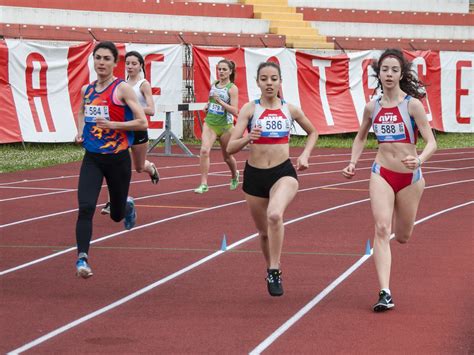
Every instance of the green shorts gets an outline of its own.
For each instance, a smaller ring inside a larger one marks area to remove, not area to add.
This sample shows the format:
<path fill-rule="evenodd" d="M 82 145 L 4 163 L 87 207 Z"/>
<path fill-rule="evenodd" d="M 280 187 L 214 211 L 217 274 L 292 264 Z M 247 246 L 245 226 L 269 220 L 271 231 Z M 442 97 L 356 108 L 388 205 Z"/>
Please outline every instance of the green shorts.
<path fill-rule="evenodd" d="M 221 137 L 224 133 L 229 132 L 233 125 L 232 123 L 224 125 L 213 125 L 206 122 L 207 126 L 216 133 L 217 137 Z"/>

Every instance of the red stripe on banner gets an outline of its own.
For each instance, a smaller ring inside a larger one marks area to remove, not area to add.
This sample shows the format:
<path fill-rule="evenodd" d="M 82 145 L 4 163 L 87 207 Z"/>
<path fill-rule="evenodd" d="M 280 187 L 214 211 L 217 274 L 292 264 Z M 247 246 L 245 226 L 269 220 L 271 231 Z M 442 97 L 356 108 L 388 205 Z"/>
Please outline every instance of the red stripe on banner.
<path fill-rule="evenodd" d="M 93 49 L 93 43 L 89 42 L 74 46 L 69 47 L 68 54 L 68 87 L 72 112 L 77 126 L 77 117 L 80 104 L 82 99 L 81 94 L 81 88 L 89 83 L 89 79 L 88 58 Z"/>
<path fill-rule="evenodd" d="M 0 40 L 0 95 L 1 99 L 0 110 L 1 123 L 0 128 L 0 143 L 22 142 L 22 137 L 18 117 L 9 80 L 9 71 L 8 46 L 4 40 Z"/>
<path fill-rule="evenodd" d="M 414 62 L 413 69 L 418 75 L 418 77 L 426 86 L 426 97 L 421 100 L 425 108 L 426 115 L 431 115 L 432 120 L 430 123 L 432 128 L 440 131 L 444 131 L 444 128 L 442 118 L 441 85 L 441 68 L 439 52 L 435 51 L 404 51 L 404 54 L 409 61 Z"/>
<path fill-rule="evenodd" d="M 244 54 L 244 49 L 240 48 L 213 49 L 193 47 L 194 69 L 194 84 L 196 99 L 197 102 L 207 102 L 209 97 L 211 72 L 210 64 L 210 60 L 212 57 L 217 58 L 221 57 L 233 61 L 236 66 L 235 84 L 239 90 L 239 109 L 249 100 L 248 96 L 246 74 L 246 70 Z M 195 113 L 194 132 L 196 137 L 200 139 L 201 133 L 201 126 L 196 114 Z M 199 112 L 202 121 L 205 116 L 205 112 Z M 216 71 L 216 67 L 211 69 Z"/>
<path fill-rule="evenodd" d="M 461 113 L 461 100 L 462 96 L 469 96 L 469 89 L 462 87 L 462 68 L 472 68 L 472 62 L 465 60 L 467 61 L 460 61 L 456 63 L 456 91 L 455 95 L 456 119 L 459 124 L 465 124 L 469 125 L 471 122 L 471 117 L 463 117 Z"/>
<path fill-rule="evenodd" d="M 153 62 L 163 62 L 166 57 L 162 54 L 149 54 L 144 57 L 145 65 L 145 72 L 146 78 L 151 78 L 151 68 Z M 164 125 L 163 120 L 156 121 L 152 121 L 150 116 L 147 116 L 148 124 L 148 129 L 163 129 Z M 157 96 L 161 95 L 161 87 L 152 87 L 151 88 L 153 96 Z"/>
<path fill-rule="evenodd" d="M 320 134 L 331 134 L 357 131 L 359 126 L 357 116 L 349 89 L 349 59 L 344 55 L 332 57 L 320 57 L 305 53 L 296 52 L 296 56 L 298 69 L 298 85 L 300 97 L 301 108 L 316 128 Z"/>
<path fill-rule="evenodd" d="M 115 68 L 114 69 L 114 76 L 115 76 L 124 80 L 126 79 L 125 59 L 126 49 L 126 45 L 123 43 L 115 43 L 119 53 L 119 56 L 117 64 Z"/>

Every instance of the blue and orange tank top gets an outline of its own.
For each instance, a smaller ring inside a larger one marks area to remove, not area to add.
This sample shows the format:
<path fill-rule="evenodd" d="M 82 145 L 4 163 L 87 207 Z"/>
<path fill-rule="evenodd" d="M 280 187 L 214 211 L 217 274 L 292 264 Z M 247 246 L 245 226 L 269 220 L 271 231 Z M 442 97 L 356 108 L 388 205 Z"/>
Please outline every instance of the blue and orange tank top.
<path fill-rule="evenodd" d="M 257 125 L 262 128 L 261 136 L 258 140 L 254 140 L 252 144 L 285 144 L 289 143 L 290 131 L 293 124 L 293 119 L 289 110 L 288 104 L 283 100 L 281 100 L 282 108 L 272 109 L 264 108 L 260 103 L 259 99 L 255 101 L 255 108 L 253 116 L 249 121 L 248 127 L 249 133 L 253 127 Z"/>
<path fill-rule="evenodd" d="M 381 97 L 376 99 L 374 109 L 372 116 L 372 127 L 377 139 L 378 143 L 406 143 L 417 144 L 418 128 L 413 117 L 410 116 L 408 109 L 409 100 L 413 97 L 407 95 L 402 102 L 395 107 L 389 108 L 382 107 L 381 102 Z"/>
<path fill-rule="evenodd" d="M 104 129 L 98 128 L 95 122 L 97 117 L 102 117 L 109 120 L 117 122 L 125 122 L 133 119 L 133 114 L 130 108 L 121 102 L 116 96 L 116 88 L 123 80 L 117 78 L 106 88 L 100 92 L 96 91 L 96 81 L 89 84 L 85 91 L 83 99 L 84 107 L 84 117 L 85 123 L 83 131 L 83 136 L 84 140 L 83 145 L 86 150 L 93 153 L 110 154 L 115 154 L 128 149 L 133 142 L 133 132 L 124 130 Z"/>

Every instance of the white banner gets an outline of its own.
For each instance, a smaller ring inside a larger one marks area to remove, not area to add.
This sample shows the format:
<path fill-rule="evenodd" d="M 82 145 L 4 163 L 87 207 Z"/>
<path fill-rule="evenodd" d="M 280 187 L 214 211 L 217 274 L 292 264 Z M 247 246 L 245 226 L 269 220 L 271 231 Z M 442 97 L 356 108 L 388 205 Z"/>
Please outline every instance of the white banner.
<path fill-rule="evenodd" d="M 380 51 L 367 51 L 329 56 L 316 55 L 284 48 L 213 48 L 193 47 L 194 88 L 197 102 L 207 102 L 211 83 L 215 80 L 217 63 L 222 57 L 236 62 L 236 84 L 239 90 L 239 107 L 260 95 L 256 82 L 257 67 L 261 62 L 272 61 L 280 64 L 282 75 L 282 85 L 281 96 L 288 102 L 300 107 L 322 135 L 357 131 L 365 104 L 371 99 L 376 85 L 370 63 L 380 55 Z M 95 43 L 89 42 L 73 45 L 68 44 L 51 46 L 40 43 L 9 39 L 0 41 L 0 72 L 1 116 L 0 143 L 25 141 L 38 142 L 72 142 L 77 132 L 77 112 L 81 101 L 80 92 L 82 87 L 95 79 L 93 67 L 92 53 Z M 422 101 L 432 128 L 445 132 L 474 132 L 474 52 L 405 51 L 405 55 L 413 64 L 413 69 L 426 86 L 427 97 Z M 124 57 L 127 51 L 136 50 L 144 56 L 146 77 L 151 84 L 155 105 L 174 105 L 182 102 L 183 84 L 183 47 L 179 45 L 151 45 L 118 43 L 119 59 L 114 75 L 124 79 L 126 75 Z M 157 112 L 149 121 L 149 138 L 157 138 L 164 129 L 165 113 Z M 175 136 L 182 137 L 182 114 L 175 111 L 172 115 L 172 129 Z M 196 118 L 195 135 L 200 136 L 199 124 Z M 305 133 L 297 125 L 293 133 L 300 134 Z"/>
<path fill-rule="evenodd" d="M 82 86 L 97 79 L 93 69 L 92 44 L 82 44 L 78 46 L 47 46 L 43 44 L 8 39 L 6 42 L 8 50 L 8 76 L 14 103 L 14 112 L 17 116 L 21 133 L 21 140 L 35 142 L 72 142 L 77 132 L 77 105 L 80 100 L 80 90 Z M 127 77 L 123 58 L 126 52 L 134 50 L 144 55 L 147 79 L 151 84 L 155 105 L 175 103 L 182 103 L 182 84 L 183 80 L 182 45 L 117 44 L 120 59 L 114 74 L 121 78 Z M 153 139 L 158 137 L 164 129 L 165 113 L 157 113 L 149 119 L 149 137 Z M 172 130 L 178 137 L 182 137 L 182 116 L 180 112 L 172 113 Z"/>

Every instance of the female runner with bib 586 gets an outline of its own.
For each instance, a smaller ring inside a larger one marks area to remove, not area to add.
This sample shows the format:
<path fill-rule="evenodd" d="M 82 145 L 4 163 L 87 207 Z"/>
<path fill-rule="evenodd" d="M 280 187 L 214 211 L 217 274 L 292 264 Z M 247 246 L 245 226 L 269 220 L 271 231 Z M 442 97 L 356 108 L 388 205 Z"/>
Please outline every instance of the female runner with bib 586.
<path fill-rule="evenodd" d="M 264 62 L 259 65 L 257 72 L 257 84 L 261 90 L 261 98 L 245 104 L 240 111 L 237 122 L 231 135 L 227 150 L 229 154 L 234 154 L 250 143 L 250 154 L 244 170 L 243 191 L 260 238 L 261 248 L 267 264 L 267 288 L 271 296 L 283 296 L 283 290 L 280 267 L 280 261 L 284 236 L 283 215 L 287 207 L 296 195 L 298 188 L 297 174 L 289 158 L 289 140 L 290 132 L 294 119 L 307 134 L 307 141 L 303 151 L 297 160 L 296 168 L 301 171 L 309 168 L 308 159 L 318 137 L 316 130 L 300 108 L 287 103 L 278 97 L 281 84 L 281 74 L 280 67 L 272 62 Z M 250 132 L 247 136 L 241 137 L 246 129 Z"/>
<path fill-rule="evenodd" d="M 379 146 L 372 168 L 369 186 L 372 212 L 375 224 L 374 251 L 374 260 L 380 287 L 379 300 L 373 307 L 374 312 L 381 312 L 393 308 L 394 304 L 389 286 L 391 263 L 390 236 L 393 231 L 397 242 L 406 243 L 412 234 L 417 211 L 425 185 L 420 166 L 430 158 L 437 149 L 437 145 L 422 104 L 418 99 L 424 97 L 423 86 L 413 74 L 410 64 L 399 49 L 386 49 L 372 66 L 378 81 L 378 88 L 382 87 L 382 95 L 366 104 L 361 124 L 352 146 L 351 160 L 341 173 L 347 178 L 351 178 L 355 175 L 357 162 L 363 151 L 369 130 L 372 126 Z M 427 144 L 421 154 L 417 155 L 416 146 L 418 130 Z"/>

